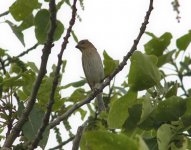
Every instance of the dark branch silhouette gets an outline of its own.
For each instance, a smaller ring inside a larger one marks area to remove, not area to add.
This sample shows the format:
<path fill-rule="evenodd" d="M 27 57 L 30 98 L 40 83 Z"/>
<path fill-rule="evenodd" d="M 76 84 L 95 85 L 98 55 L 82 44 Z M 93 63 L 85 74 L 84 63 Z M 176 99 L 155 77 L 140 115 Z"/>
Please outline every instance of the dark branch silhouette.
<path fill-rule="evenodd" d="M 12 61 L 14 58 L 19 58 L 27 54 L 31 51 L 37 48 L 39 45 L 38 43 L 34 44 L 33 46 L 22 52 L 16 56 L 10 57 L 9 55 L 7 59 L 3 60 L 4 66 L 5 67 L 9 65 Z M 1 65 L 0 69 L 3 69 Z"/>
<path fill-rule="evenodd" d="M 72 150 L 78 150 L 79 148 L 81 139 L 85 126 L 81 125 L 83 126 L 79 126 L 77 132 L 77 133 L 73 141 L 73 145 Z"/>
<path fill-rule="evenodd" d="M 78 127 L 77 132 L 73 141 L 73 145 L 72 150 L 78 150 L 80 145 L 81 138 L 85 129 L 87 126 L 89 120 L 86 120 L 82 125 Z"/>
<path fill-rule="evenodd" d="M 32 150 L 38 146 L 38 144 L 42 138 L 44 132 L 49 122 L 50 115 L 52 111 L 52 107 L 54 103 L 54 98 L 59 79 L 60 75 L 60 70 L 62 63 L 62 57 L 63 53 L 66 48 L 70 34 L 72 30 L 72 28 L 75 22 L 75 18 L 77 9 L 76 8 L 76 4 L 77 0 L 75 0 L 73 1 L 72 10 L 72 16 L 69 24 L 69 28 L 68 29 L 62 45 L 61 50 L 58 56 L 58 60 L 56 69 L 53 82 L 52 89 L 50 95 L 49 104 L 48 102 L 47 110 L 44 116 L 42 125 L 40 129 L 39 129 L 37 134 L 30 148 L 28 148 Z"/>
<path fill-rule="evenodd" d="M 2 17 L 9 14 L 9 11 L 7 11 L 5 12 L 0 14 L 0 17 Z"/>
<path fill-rule="evenodd" d="M 75 137 L 76 136 L 73 136 L 71 137 L 65 141 L 64 141 L 57 146 L 54 147 L 49 149 L 50 150 L 57 150 L 61 148 L 65 145 L 72 141 Z"/>
<path fill-rule="evenodd" d="M 37 94 L 41 84 L 42 80 L 45 75 L 47 71 L 46 70 L 47 63 L 51 50 L 51 49 L 53 46 L 53 37 L 55 32 L 56 26 L 56 11 L 55 0 L 50 0 L 49 5 L 50 13 L 51 27 L 48 34 L 48 38 L 45 44 L 43 50 L 42 48 L 43 53 L 41 57 L 41 63 L 39 72 L 36 80 L 33 87 L 29 100 L 21 116 L 16 124 L 13 128 L 11 132 L 8 137 L 7 137 L 3 146 L 3 148 L 10 148 L 15 140 L 18 136 L 22 128 L 22 127 L 25 123 L 26 122 L 29 115 L 34 106 L 36 99 Z"/>

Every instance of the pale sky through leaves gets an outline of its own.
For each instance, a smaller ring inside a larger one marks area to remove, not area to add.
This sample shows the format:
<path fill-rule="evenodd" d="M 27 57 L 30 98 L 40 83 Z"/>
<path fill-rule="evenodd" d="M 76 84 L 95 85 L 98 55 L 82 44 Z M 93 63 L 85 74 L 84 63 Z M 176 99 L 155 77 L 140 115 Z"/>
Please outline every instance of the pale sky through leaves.
<path fill-rule="evenodd" d="M 110 56 L 121 61 L 131 46 L 139 31 L 142 22 L 149 4 L 149 0 L 84 0 L 85 11 L 82 11 L 78 4 L 78 13 L 82 19 L 82 22 L 77 21 L 74 26 L 74 30 L 79 39 L 89 39 L 97 48 L 101 56 L 104 50 L 106 50 Z M 180 1 L 180 14 L 181 18 L 180 23 L 177 23 L 176 17 L 176 13 L 173 9 L 171 4 L 172 0 L 154 0 L 154 8 L 146 31 L 151 32 L 158 36 L 159 36 L 165 32 L 171 32 L 173 36 L 173 42 L 169 48 L 174 49 L 175 47 L 175 39 L 187 33 L 191 26 L 191 22 L 190 18 L 191 12 L 191 1 L 189 0 Z M 35 44 L 34 27 L 24 31 L 26 47 L 24 48 L 20 42 L 12 32 L 9 26 L 4 22 L 8 16 L 0 17 L 0 47 L 9 50 L 10 55 L 16 55 Z M 82 71 L 80 51 L 75 48 L 75 43 L 70 37 L 70 42 L 64 54 L 64 59 L 67 59 L 67 63 L 66 72 L 63 77 L 63 85 L 72 82 L 80 80 L 80 77 L 84 76 Z M 64 5 L 64 9 L 60 10 L 57 17 L 64 23 L 66 29 L 68 26 L 68 21 L 71 15 L 71 10 Z M 39 67 L 42 46 L 27 55 L 22 60 L 31 61 L 35 61 Z M 50 57 L 48 67 L 51 68 L 52 64 L 57 62 L 57 55 L 59 51 L 62 40 L 56 42 Z M 13 0 L 0 0 L 0 13 L 7 11 L 9 6 L 15 1 Z M 120 84 L 123 80 L 127 72 L 127 66 L 116 78 L 116 83 Z M 143 50 L 143 45 L 151 38 L 147 35 L 144 35 L 138 46 L 138 50 Z M 75 122 L 73 125 L 73 133 L 75 133 L 77 128 L 81 123 L 76 123 L 76 118 L 80 116 L 78 115 L 70 119 L 71 122 Z M 50 137 L 47 146 L 49 148 L 56 145 L 55 137 Z M 68 135 L 63 130 L 63 139 L 67 139 Z M 66 146 L 66 148 L 70 149 L 71 143 Z M 62 94 L 68 94 L 66 92 Z"/>

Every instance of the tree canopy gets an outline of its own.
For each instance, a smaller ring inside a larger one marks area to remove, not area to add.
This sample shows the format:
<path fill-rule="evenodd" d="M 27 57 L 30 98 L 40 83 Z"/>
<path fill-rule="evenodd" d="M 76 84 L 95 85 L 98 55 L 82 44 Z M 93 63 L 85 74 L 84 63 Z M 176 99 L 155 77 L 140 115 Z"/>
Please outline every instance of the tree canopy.
<path fill-rule="evenodd" d="M 63 84 L 66 78 L 62 78 L 66 72 L 67 60 L 63 60 L 64 51 L 72 40 L 78 44 L 78 37 L 73 27 L 77 19 L 82 20 L 78 14 L 77 9 L 84 10 L 85 1 L 81 0 L 62 0 L 58 1 L 52 0 L 15 0 L 8 10 L 0 15 L 0 17 L 12 16 L 3 22 L 9 25 L 13 33 L 24 46 L 26 45 L 24 38 L 26 36 L 23 32 L 29 29 L 33 29 L 37 43 L 16 56 L 11 55 L 7 49 L 0 45 L 0 140 L 2 149 L 11 149 L 20 150 L 41 148 L 45 149 L 49 138 L 54 135 L 58 144 L 52 146 L 51 150 L 56 149 L 64 149 L 66 144 L 73 141 L 72 150 L 111 150 L 182 150 L 191 149 L 191 142 L 190 138 L 191 134 L 191 85 L 189 84 L 191 76 L 191 59 L 190 54 L 191 30 L 181 36 L 176 38 L 168 31 L 160 35 L 146 31 L 153 8 L 153 0 L 148 0 L 148 9 L 140 26 L 140 30 L 131 47 L 126 53 L 122 61 L 113 59 L 107 50 L 103 52 L 103 62 L 105 75 L 105 79 L 97 89 L 93 91 L 86 88 L 87 81 L 84 77 L 78 81 L 74 81 L 68 84 Z M 42 48 L 41 58 L 39 67 L 34 60 L 24 61 L 20 58 L 28 54 L 33 59 L 31 52 L 40 47 Z M 77 113 L 80 113 L 80 119 L 83 123 L 78 128 L 77 132 L 73 134 L 71 123 L 68 119 Z M 103 90 L 103 98 L 107 111 L 99 113 L 94 98 Z M 125 67 L 128 62 L 130 65 L 122 84 L 120 86 L 116 84 L 115 79 L 116 75 Z M 66 9 L 67 6 L 71 11 L 69 22 L 57 19 L 57 13 L 62 9 Z M 177 20 L 180 21 L 179 0 L 174 0 L 172 5 L 177 15 Z M 58 56 L 55 63 L 49 69 L 47 64 L 52 54 L 58 52 Z M 143 45 L 143 49 L 137 49 L 143 34 L 146 34 L 150 39 Z M 55 44 L 61 44 L 59 51 L 51 51 Z M 62 92 L 71 88 L 72 90 L 71 94 L 66 95 Z M 168 48 L 173 44 L 175 40 L 175 49 Z M 65 142 L 62 135 L 66 135 L 69 137 Z M 18 137 L 19 141 L 15 142 Z M 64 133 L 61 131 L 65 129 Z"/>

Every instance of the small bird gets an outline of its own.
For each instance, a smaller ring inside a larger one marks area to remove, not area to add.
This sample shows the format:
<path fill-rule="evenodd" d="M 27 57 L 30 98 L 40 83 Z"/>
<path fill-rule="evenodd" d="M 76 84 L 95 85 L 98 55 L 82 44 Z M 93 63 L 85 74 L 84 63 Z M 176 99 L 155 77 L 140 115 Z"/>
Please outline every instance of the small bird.
<path fill-rule="evenodd" d="M 94 90 L 99 87 L 100 84 L 104 78 L 104 71 L 102 62 L 99 54 L 96 49 L 92 43 L 85 39 L 86 40 L 82 40 L 77 44 L 76 48 L 78 48 L 82 53 L 82 64 L 83 68 L 86 78 L 87 81 L 91 89 Z M 102 96 L 102 93 L 101 93 L 96 96 L 98 104 L 98 112 L 105 111 L 105 107 Z"/>

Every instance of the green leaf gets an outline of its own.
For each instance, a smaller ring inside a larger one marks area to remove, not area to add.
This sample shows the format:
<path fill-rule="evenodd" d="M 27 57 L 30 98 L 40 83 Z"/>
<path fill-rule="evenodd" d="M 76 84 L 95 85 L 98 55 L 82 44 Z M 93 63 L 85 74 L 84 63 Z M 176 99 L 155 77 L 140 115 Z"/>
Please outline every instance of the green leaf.
<path fill-rule="evenodd" d="M 33 141 L 38 131 L 41 126 L 42 120 L 44 116 L 44 111 L 42 111 L 38 105 L 35 105 L 33 108 L 33 109 L 30 114 L 29 117 L 28 121 L 25 123 L 22 129 L 23 129 L 23 133 L 26 138 L 30 141 Z M 44 148 L 45 147 L 48 140 L 49 132 L 48 128 L 43 134 L 43 139 L 40 141 L 39 146 L 40 144 L 41 148 Z"/>
<path fill-rule="evenodd" d="M 175 121 L 179 119 L 179 117 L 181 117 L 184 113 L 186 110 L 186 101 L 181 99 L 182 98 L 175 96 L 173 96 L 169 98 L 159 103 L 159 104 L 156 109 L 152 112 L 152 118 L 156 119 L 154 120 L 163 121 Z"/>
<path fill-rule="evenodd" d="M 54 34 L 54 41 L 55 41 L 59 40 L 64 31 L 64 25 L 62 23 L 62 21 L 61 23 L 58 19 L 56 22 L 57 26 Z"/>
<path fill-rule="evenodd" d="M 149 42 L 144 45 L 145 50 L 146 54 L 151 55 L 161 56 L 168 46 L 169 45 L 172 38 L 172 34 L 168 32 L 165 33 L 160 37 L 159 38 L 155 36 L 155 35 L 151 33 L 149 35 L 147 32 L 148 35 L 152 37 L 152 38 Z"/>
<path fill-rule="evenodd" d="M 22 72 L 24 72 L 28 69 L 26 69 L 26 64 L 17 57 L 12 57 L 11 59 L 11 63 L 15 63 L 17 66 L 21 68 Z"/>
<path fill-rule="evenodd" d="M 134 105 L 130 108 L 129 108 L 128 112 L 129 110 L 129 116 L 125 123 L 124 124 L 125 132 L 128 133 L 132 134 L 136 128 L 138 124 L 138 122 L 139 122 L 141 118 L 142 108 L 142 104 L 136 104 Z"/>
<path fill-rule="evenodd" d="M 22 101 L 18 101 L 18 111 L 16 112 L 18 117 L 20 117 L 25 107 L 23 102 Z"/>
<path fill-rule="evenodd" d="M 24 101 L 26 101 L 28 97 L 28 95 L 26 95 L 23 91 L 19 90 L 18 89 L 17 94 L 19 98 L 19 100 Z"/>
<path fill-rule="evenodd" d="M 138 143 L 138 150 L 149 150 L 149 149 L 142 137 L 139 135 L 135 136 L 137 137 Z"/>
<path fill-rule="evenodd" d="M 1 119 L 8 120 L 9 117 L 6 113 L 0 112 L 0 117 Z"/>
<path fill-rule="evenodd" d="M 29 27 L 33 26 L 34 22 L 34 18 L 32 14 L 30 15 L 24 19 L 20 25 L 17 27 L 21 30 L 19 31 L 22 31 L 29 28 Z"/>
<path fill-rule="evenodd" d="M 62 98 L 57 99 L 56 97 L 52 110 L 53 108 L 53 111 L 58 111 L 61 107 L 62 106 L 64 105 L 65 101 L 65 99 L 64 98 L 60 99 Z"/>
<path fill-rule="evenodd" d="M 61 2 L 60 0 L 56 6 L 57 10 L 59 10 L 66 0 L 61 0 Z"/>
<path fill-rule="evenodd" d="M 64 0 L 67 4 L 67 5 L 71 6 L 70 0 Z"/>
<path fill-rule="evenodd" d="M 172 96 L 176 96 L 177 95 L 178 85 L 179 87 L 178 83 L 175 83 L 168 91 L 165 96 L 167 98 L 171 97 Z"/>
<path fill-rule="evenodd" d="M 181 118 L 182 121 L 185 127 L 187 127 L 191 125 L 191 108 L 190 110 L 191 106 L 191 98 L 187 98 L 189 99 L 186 99 L 186 110 L 184 114 Z"/>
<path fill-rule="evenodd" d="M 75 82 L 70 83 L 62 87 L 62 89 L 67 89 L 65 88 L 72 87 L 70 86 L 77 88 L 75 87 L 80 87 L 84 85 L 86 82 L 85 78 L 84 80 L 83 78 L 82 80 Z"/>
<path fill-rule="evenodd" d="M 2 140 L 6 138 L 7 137 L 3 136 L 3 134 L 4 128 L 0 128 L 0 140 Z"/>
<path fill-rule="evenodd" d="M 67 65 L 67 60 L 63 60 L 62 67 L 62 73 L 66 72 L 65 71 L 66 63 Z"/>
<path fill-rule="evenodd" d="M 145 119 L 141 119 L 139 126 L 140 128 L 145 130 L 149 130 L 153 128 L 158 128 L 163 122 L 170 121 L 176 121 L 183 115 L 186 110 L 186 106 L 185 106 L 186 101 L 178 97 L 174 96 L 171 97 L 163 101 L 159 102 L 159 103 L 155 108 L 154 106 L 153 111 L 150 112 Z M 144 108 L 144 105 L 143 106 Z"/>
<path fill-rule="evenodd" d="M 39 0 L 19 0 L 15 1 L 9 9 L 9 10 L 11 14 L 14 18 L 15 20 L 19 21 L 24 20 L 24 19 L 32 14 L 33 10 L 41 7 L 41 4 L 37 1 Z"/>
<path fill-rule="evenodd" d="M 7 50 L 0 48 L 0 57 L 2 57 L 6 55 L 6 52 Z"/>
<path fill-rule="evenodd" d="M 79 42 L 78 38 L 75 33 L 74 31 L 70 32 L 72 33 L 72 36 L 75 42 L 78 43 Z"/>
<path fill-rule="evenodd" d="M 186 50 L 189 45 L 191 41 L 191 31 L 189 31 L 189 33 L 182 36 L 176 40 L 176 46 L 178 47 L 179 51 L 184 50 Z"/>
<path fill-rule="evenodd" d="M 3 86 L 3 78 L 4 77 L 0 76 L 0 98 L 2 98 Z"/>
<path fill-rule="evenodd" d="M 40 45 L 41 44 L 42 44 L 46 42 L 48 35 L 48 34 L 50 27 L 50 14 L 48 10 L 46 9 L 41 9 L 36 15 L 34 20 L 35 30 L 35 34 L 37 39 Z M 54 41 L 55 41 L 59 40 L 61 36 L 64 31 L 64 26 L 61 22 L 57 20 L 56 22 L 57 26 L 54 34 Z"/>
<path fill-rule="evenodd" d="M 160 83 L 160 78 L 161 76 L 159 71 L 157 67 L 156 68 L 157 57 L 152 55 L 147 55 L 140 53 L 142 52 L 137 51 L 132 55 L 131 59 L 131 63 L 129 75 L 128 79 L 128 83 L 131 88 L 138 91 L 144 90 L 149 88 Z"/>
<path fill-rule="evenodd" d="M 38 68 L 37 68 L 35 63 L 33 62 L 27 62 L 27 64 L 34 72 L 38 72 L 39 71 Z"/>
<path fill-rule="evenodd" d="M 144 130 L 150 130 L 154 128 L 154 129 L 159 127 L 160 126 L 162 122 L 154 119 L 152 118 L 152 114 L 148 114 L 150 115 L 146 118 L 145 119 L 145 120 L 140 119 L 140 122 L 142 122 L 138 124 L 139 128 L 143 129 Z"/>
<path fill-rule="evenodd" d="M 149 150 L 158 150 L 157 140 L 154 136 L 154 138 L 145 138 L 144 140 L 149 148 Z"/>
<path fill-rule="evenodd" d="M 36 78 L 35 73 L 31 70 L 29 70 L 23 73 L 22 74 L 22 80 L 23 80 L 25 84 L 22 88 L 23 88 L 23 92 L 26 93 L 24 94 L 29 96 L 31 93 L 32 88 Z"/>
<path fill-rule="evenodd" d="M 13 32 L 17 37 L 23 45 L 24 46 L 25 46 L 24 37 L 23 33 L 22 32 L 19 27 L 18 27 L 11 22 L 7 20 L 7 21 L 4 22 L 8 23 L 11 28 Z"/>
<path fill-rule="evenodd" d="M 129 111 L 128 110 L 132 105 L 136 103 L 137 92 L 129 91 L 128 93 L 117 100 L 113 102 L 113 103 L 109 112 L 108 120 L 108 124 L 110 128 L 121 128 L 125 122 L 129 115 Z"/>
<path fill-rule="evenodd" d="M 150 97 L 150 95 L 147 95 L 145 96 L 141 99 L 138 101 L 141 101 L 142 105 L 142 112 L 141 117 L 139 123 L 138 122 L 139 128 L 140 128 L 144 130 L 151 130 L 153 128 L 159 127 L 158 126 L 161 122 L 158 121 L 153 119 L 152 117 L 152 113 L 155 107 L 153 106 L 152 101 L 153 101 Z"/>
<path fill-rule="evenodd" d="M 116 134 L 106 131 L 85 131 L 82 138 L 81 144 L 80 146 L 81 150 L 89 150 L 87 149 L 96 150 L 137 150 L 138 148 L 136 142 L 135 142 L 131 139 L 125 135 L 121 134 Z"/>
<path fill-rule="evenodd" d="M 22 86 L 26 84 L 21 78 L 20 80 L 21 75 L 17 75 L 19 76 L 12 77 L 8 77 L 3 80 L 3 87 L 6 88 L 12 87 L 15 86 Z"/>
<path fill-rule="evenodd" d="M 60 1 L 59 1 L 56 7 L 58 11 L 61 7 L 62 7 L 65 2 L 68 6 L 70 6 L 71 9 L 71 5 L 70 0 L 62 0 Z"/>
<path fill-rule="evenodd" d="M 145 33 L 154 39 L 155 38 L 157 38 L 157 36 L 150 32 L 145 32 Z"/>
<path fill-rule="evenodd" d="M 45 42 L 47 39 L 48 33 L 50 26 L 50 15 L 48 10 L 46 9 L 41 9 L 36 15 L 34 20 L 35 30 L 35 34 L 37 39 L 40 44 L 46 43 Z"/>
<path fill-rule="evenodd" d="M 172 58 L 173 53 L 174 55 L 175 50 L 169 52 L 168 53 L 158 57 L 158 59 L 157 66 L 160 67 L 163 65 L 167 64 L 167 63 L 171 62 Z"/>
<path fill-rule="evenodd" d="M 141 118 L 139 124 L 140 124 L 148 118 L 152 112 L 154 108 L 153 107 L 151 99 L 147 97 L 142 97 L 144 98 L 140 100 L 142 100 L 142 111 Z"/>
<path fill-rule="evenodd" d="M 87 95 L 86 94 L 84 89 L 80 88 L 78 89 L 76 89 L 72 94 L 68 100 L 68 101 L 77 102 L 83 100 L 85 98 L 86 98 Z"/>
<path fill-rule="evenodd" d="M 177 135 L 173 138 L 173 142 L 171 144 L 171 150 L 188 150 L 191 148 L 189 147 L 188 146 L 188 141 L 189 143 L 190 139 L 184 135 Z"/>
<path fill-rule="evenodd" d="M 18 74 L 23 70 L 15 63 L 13 63 L 11 64 L 10 73 L 14 73 Z"/>
<path fill-rule="evenodd" d="M 158 149 L 161 150 L 166 150 L 171 149 L 170 146 L 171 139 L 172 139 L 175 134 L 174 132 L 175 132 L 174 126 L 173 126 L 169 124 L 163 124 L 157 131 L 157 137 Z"/>
<path fill-rule="evenodd" d="M 188 142 L 187 146 L 187 149 L 191 149 L 191 140 L 190 139 L 186 141 Z"/>
<path fill-rule="evenodd" d="M 52 88 L 53 78 L 54 77 L 44 77 L 44 78 L 41 84 L 38 94 L 37 99 L 38 97 L 39 103 L 40 104 L 44 106 L 46 105 L 48 101 L 50 96 L 50 92 Z"/>
<path fill-rule="evenodd" d="M 119 61 L 117 60 L 115 60 L 108 55 L 106 51 L 103 52 L 104 59 L 103 63 L 104 65 L 104 69 L 105 77 L 109 76 L 115 69 L 118 65 L 119 63 Z"/>
<path fill-rule="evenodd" d="M 87 113 L 87 111 L 83 110 L 85 109 L 79 108 L 77 111 L 79 112 L 81 116 L 81 120 L 85 120 L 84 119 Z"/>

